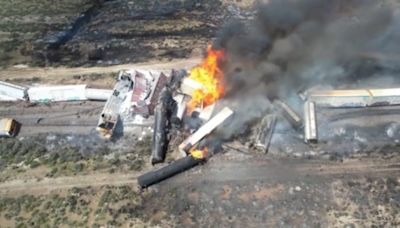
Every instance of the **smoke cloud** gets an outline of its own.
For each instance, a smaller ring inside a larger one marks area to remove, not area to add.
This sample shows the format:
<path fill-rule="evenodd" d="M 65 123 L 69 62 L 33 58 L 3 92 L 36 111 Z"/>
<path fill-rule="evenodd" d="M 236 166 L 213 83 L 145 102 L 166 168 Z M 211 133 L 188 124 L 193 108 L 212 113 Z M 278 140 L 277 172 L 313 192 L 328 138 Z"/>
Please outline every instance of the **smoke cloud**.
<path fill-rule="evenodd" d="M 269 109 L 270 99 L 279 98 L 288 99 L 300 89 L 319 84 L 337 85 L 347 80 L 352 80 L 369 75 L 357 75 L 364 66 L 363 57 L 369 53 L 399 50 L 398 39 L 400 35 L 398 12 L 393 11 L 390 1 L 346 0 L 272 0 L 267 3 L 257 5 L 258 13 L 252 21 L 231 21 L 219 31 L 212 47 L 218 49 L 225 49 L 227 60 L 224 65 L 227 91 L 226 102 L 232 103 L 236 113 L 235 121 L 219 133 L 225 137 L 233 136 L 240 133 L 245 125 L 254 119 L 262 116 Z"/>

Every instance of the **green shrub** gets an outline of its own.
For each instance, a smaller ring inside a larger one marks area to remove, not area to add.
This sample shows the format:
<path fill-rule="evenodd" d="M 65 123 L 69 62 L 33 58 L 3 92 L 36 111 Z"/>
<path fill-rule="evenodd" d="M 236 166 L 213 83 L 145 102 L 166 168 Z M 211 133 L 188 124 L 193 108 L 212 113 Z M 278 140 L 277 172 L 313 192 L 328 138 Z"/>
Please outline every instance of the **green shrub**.
<path fill-rule="evenodd" d="M 34 160 L 35 161 L 30 162 L 30 168 L 32 168 L 32 169 L 37 167 L 41 165 L 39 162 Z"/>
<path fill-rule="evenodd" d="M 74 166 L 74 172 L 82 172 L 85 166 L 83 163 L 76 163 Z"/>

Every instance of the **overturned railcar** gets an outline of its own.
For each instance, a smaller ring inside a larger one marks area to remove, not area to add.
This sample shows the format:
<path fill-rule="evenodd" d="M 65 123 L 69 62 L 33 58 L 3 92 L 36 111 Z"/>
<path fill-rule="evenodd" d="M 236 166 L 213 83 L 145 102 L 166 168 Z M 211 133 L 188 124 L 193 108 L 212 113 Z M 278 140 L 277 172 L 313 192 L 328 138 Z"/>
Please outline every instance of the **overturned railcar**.
<path fill-rule="evenodd" d="M 127 98 L 128 93 L 132 88 L 133 82 L 130 76 L 123 71 L 122 70 L 119 74 L 117 83 L 115 85 L 112 94 L 108 99 L 104 107 L 99 119 L 96 130 L 99 132 L 100 136 L 106 139 L 111 139 L 113 136 L 116 127 L 120 119 L 119 115 L 121 107 L 123 103 Z"/>

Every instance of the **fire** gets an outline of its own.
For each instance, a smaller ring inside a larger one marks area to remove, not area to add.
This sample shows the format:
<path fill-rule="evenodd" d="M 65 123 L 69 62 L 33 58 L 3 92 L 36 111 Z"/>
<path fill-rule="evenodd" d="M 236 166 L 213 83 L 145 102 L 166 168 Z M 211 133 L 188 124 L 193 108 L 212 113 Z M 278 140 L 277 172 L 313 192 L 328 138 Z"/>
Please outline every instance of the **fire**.
<path fill-rule="evenodd" d="M 189 78 L 194 80 L 200 83 L 203 87 L 203 89 L 196 90 L 192 95 L 192 97 L 188 105 L 189 109 L 193 110 L 196 106 L 202 105 L 205 107 L 212 104 L 216 101 L 223 95 L 224 91 L 224 75 L 222 70 L 220 69 L 219 64 L 224 58 L 225 54 L 223 50 L 217 50 L 213 49 L 212 45 L 209 45 L 207 49 L 207 55 L 201 64 L 197 66 L 191 70 Z"/>
<path fill-rule="evenodd" d="M 207 157 L 208 153 L 208 149 L 206 148 L 202 150 L 196 149 L 192 150 L 190 153 L 193 158 L 198 159 L 205 159 Z"/>

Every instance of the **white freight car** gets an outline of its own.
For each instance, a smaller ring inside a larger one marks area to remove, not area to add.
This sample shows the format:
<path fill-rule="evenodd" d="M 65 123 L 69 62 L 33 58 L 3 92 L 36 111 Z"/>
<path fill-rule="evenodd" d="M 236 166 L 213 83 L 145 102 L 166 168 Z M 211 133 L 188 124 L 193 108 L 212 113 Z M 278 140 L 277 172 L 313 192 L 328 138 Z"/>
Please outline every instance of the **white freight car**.
<path fill-rule="evenodd" d="M 320 106 L 331 107 L 363 107 L 381 105 L 396 105 L 400 104 L 400 88 L 387 88 L 383 89 L 370 89 L 348 90 L 336 90 L 316 91 L 312 91 L 308 93 L 308 100 L 316 103 Z"/>
<path fill-rule="evenodd" d="M 114 87 L 112 94 L 108 99 L 106 103 L 100 116 L 98 124 L 96 129 L 104 139 L 111 139 L 114 133 L 114 131 L 119 121 L 120 117 L 120 113 L 121 107 L 124 102 L 128 96 L 128 92 L 132 90 L 133 82 L 129 74 L 123 71 L 121 71 L 119 75 L 118 80 Z"/>
<path fill-rule="evenodd" d="M 99 89 L 86 88 L 85 95 L 88 100 L 106 101 L 110 98 L 113 92 L 113 90 Z"/>
<path fill-rule="evenodd" d="M 46 102 L 69 101 L 74 101 L 87 100 L 86 95 L 86 85 L 67 85 L 63 86 L 47 86 L 33 87 L 28 89 L 28 94 L 30 102 Z"/>
<path fill-rule="evenodd" d="M 304 131 L 305 139 L 304 139 L 306 143 L 314 143 L 318 141 L 317 123 L 316 116 L 315 104 L 314 102 L 306 101 L 304 105 Z"/>
<path fill-rule="evenodd" d="M 366 107 L 369 103 L 371 98 L 371 94 L 366 90 L 328 90 L 324 91 L 313 91 L 308 94 L 308 100 L 316 103 L 320 106 L 325 107 Z"/>
<path fill-rule="evenodd" d="M 5 82 L 1 81 L 0 82 L 0 100 L 13 101 L 22 100 L 26 100 L 27 98 L 27 88 L 22 86 L 20 86 Z"/>

